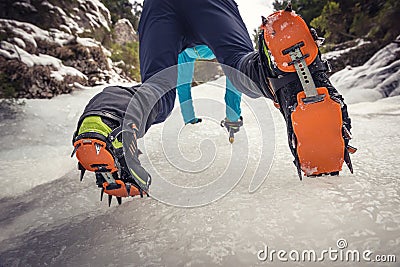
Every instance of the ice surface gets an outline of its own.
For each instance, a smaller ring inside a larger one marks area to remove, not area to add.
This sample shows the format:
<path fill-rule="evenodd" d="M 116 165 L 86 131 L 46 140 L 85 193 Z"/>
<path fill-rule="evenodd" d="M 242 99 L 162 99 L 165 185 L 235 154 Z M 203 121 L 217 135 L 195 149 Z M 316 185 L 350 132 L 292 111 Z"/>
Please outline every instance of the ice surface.
<path fill-rule="evenodd" d="M 271 133 L 271 142 L 276 141 L 275 160 L 267 179 L 255 193 L 248 194 L 248 185 L 257 165 L 257 157 L 261 152 L 257 121 L 248 107 L 243 107 L 244 129 L 239 132 L 233 145 L 241 148 L 247 138 L 251 153 L 249 162 L 244 172 L 243 179 L 229 194 L 214 203 L 198 208 L 178 208 L 163 204 L 151 198 L 128 200 L 119 207 L 114 203 L 110 209 L 105 202 L 99 202 L 99 192 L 90 173 L 81 184 L 75 167 L 76 161 L 69 159 L 71 148 L 71 138 L 77 120 L 87 100 L 101 89 L 95 88 L 57 97 L 52 100 L 28 100 L 15 120 L 0 121 L 0 174 L 3 184 L 0 194 L 0 264 L 7 266 L 122 266 L 250 266 L 267 265 L 280 266 L 279 262 L 258 262 L 256 253 L 267 245 L 272 249 L 298 250 L 311 249 L 321 251 L 330 247 L 336 249 L 336 242 L 340 237 L 348 240 L 348 249 L 371 250 L 376 254 L 392 254 L 400 256 L 400 192 L 398 167 L 400 163 L 398 155 L 400 140 L 399 109 L 400 97 L 392 97 L 372 103 L 362 103 L 348 106 L 353 122 L 353 145 L 360 149 L 353 157 L 355 174 L 351 175 L 347 169 L 338 177 L 327 177 L 299 180 L 288 148 L 284 123 L 278 110 L 272 112 L 276 128 L 276 137 Z M 214 120 L 206 119 L 203 124 L 184 126 L 180 138 L 179 147 L 184 158 L 191 160 L 204 159 L 201 154 L 212 150 L 216 156 L 208 176 L 198 175 L 190 181 L 190 175 L 183 176 L 163 157 L 164 151 L 159 135 L 175 140 L 168 128 L 183 124 L 177 106 L 164 129 L 162 125 L 152 127 L 146 137 L 146 151 L 154 166 L 174 182 L 189 185 L 201 185 L 207 183 L 226 166 L 228 158 L 233 159 L 241 155 L 231 154 L 226 132 Z M 212 99 L 219 108 L 215 110 L 217 119 L 224 116 L 223 93 L 204 85 L 193 90 L 198 116 L 211 107 L 202 105 L 202 98 Z M 313 266 L 361 266 L 365 263 L 328 262 L 310 264 Z M 281 263 L 286 266 L 305 266 L 309 263 Z M 173 164 L 177 158 L 172 153 L 170 159 Z M 399 266 L 387 263 L 383 266 Z M 255 100 L 243 98 L 250 103 Z"/>
<path fill-rule="evenodd" d="M 71 95 L 65 95 L 59 96 L 51 100 L 25 100 L 26 104 L 21 107 L 16 119 L 7 119 L 0 122 L 1 141 L 0 146 L 0 170 L 2 181 L 9 185 L 3 189 L 1 195 L 2 197 L 16 194 L 20 194 L 40 184 L 48 182 L 58 178 L 63 175 L 75 165 L 75 161 L 68 158 L 71 151 L 71 134 L 74 130 L 76 122 L 84 108 L 88 98 L 99 92 L 100 88 L 94 88 L 75 92 Z"/>

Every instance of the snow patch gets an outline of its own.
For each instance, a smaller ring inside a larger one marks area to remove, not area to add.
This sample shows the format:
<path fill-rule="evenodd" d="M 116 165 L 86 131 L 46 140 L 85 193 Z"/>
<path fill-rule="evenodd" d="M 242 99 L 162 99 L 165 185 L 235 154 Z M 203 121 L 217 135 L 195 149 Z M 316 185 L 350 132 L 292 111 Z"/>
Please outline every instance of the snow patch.
<path fill-rule="evenodd" d="M 128 19 L 122 18 L 124 19 L 119 19 L 118 22 L 127 24 L 129 27 L 133 29 L 133 25 L 131 23 Z"/>
<path fill-rule="evenodd" d="M 62 32 L 56 29 L 52 29 L 49 31 L 44 30 L 32 24 L 24 22 L 14 21 L 15 20 L 0 19 L 0 29 L 6 29 L 13 32 L 16 36 L 17 35 L 27 43 L 31 43 L 35 47 L 37 47 L 37 44 L 35 40 L 42 40 L 51 43 L 55 43 L 60 46 L 65 44 L 73 37 L 65 32 Z"/>
<path fill-rule="evenodd" d="M 89 18 L 91 25 L 98 28 L 101 25 L 107 29 L 109 31 L 110 31 L 110 27 L 108 23 L 110 20 L 111 22 L 111 16 L 109 11 L 104 5 L 104 4 L 97 0 L 78 0 L 78 1 L 81 5 L 81 6 L 85 7 L 86 13 L 87 11 L 86 16 Z M 107 15 L 105 17 L 103 13 Z"/>
<path fill-rule="evenodd" d="M 13 6 L 19 7 L 23 7 L 27 9 L 32 12 L 37 12 L 37 9 L 29 3 L 25 2 L 15 2 L 14 1 Z"/>
<path fill-rule="evenodd" d="M 21 39 L 17 37 L 16 37 L 14 38 L 13 39 L 13 40 L 17 45 L 23 49 L 27 48 L 26 47 L 26 46 L 25 42 Z"/>
<path fill-rule="evenodd" d="M 89 47 L 97 47 L 101 46 L 101 43 L 93 39 L 89 38 L 82 38 L 78 37 L 77 40 L 78 43 L 84 46 Z"/>
<path fill-rule="evenodd" d="M 303 170 L 307 176 L 309 176 L 313 174 L 314 173 L 318 172 L 318 168 L 316 167 L 313 168 L 309 167 L 307 168 L 303 168 Z"/>
<path fill-rule="evenodd" d="M 274 14 L 270 16 L 267 18 L 267 22 L 265 26 L 266 29 L 269 36 L 270 34 L 271 38 L 274 38 L 275 32 L 273 28 L 273 24 L 274 24 L 276 20 L 278 20 L 281 13 L 274 13 Z"/>
<path fill-rule="evenodd" d="M 54 5 L 53 5 L 47 1 L 43 1 L 41 4 L 41 5 L 50 8 L 48 9 L 53 9 L 54 7 Z"/>
<path fill-rule="evenodd" d="M 72 32 L 70 28 L 66 25 L 60 25 L 60 29 L 65 32 L 69 34 L 72 34 Z"/>
<path fill-rule="evenodd" d="M 281 25 L 281 31 L 282 31 L 287 27 L 289 26 L 289 23 L 285 22 Z"/>

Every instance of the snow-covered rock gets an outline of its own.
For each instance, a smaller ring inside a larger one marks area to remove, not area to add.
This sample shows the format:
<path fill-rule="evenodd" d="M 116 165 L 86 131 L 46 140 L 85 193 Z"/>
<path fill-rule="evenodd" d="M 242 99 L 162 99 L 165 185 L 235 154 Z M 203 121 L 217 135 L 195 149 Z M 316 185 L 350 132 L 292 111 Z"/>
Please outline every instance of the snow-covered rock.
<path fill-rule="evenodd" d="M 118 44 L 122 45 L 129 42 L 138 41 L 138 36 L 133 27 L 130 21 L 126 19 L 121 19 L 116 22 L 116 23 L 114 27 L 115 37 L 114 36 L 114 41 Z"/>
<path fill-rule="evenodd" d="M 100 0 L 57 1 L 53 0 L 41 1 L 20 1 L 12 3 L 8 0 L 0 2 L 0 70 L 1 74 L 0 83 L 5 85 L 0 89 L 0 97 L 12 96 L 28 98 L 47 98 L 63 93 L 69 93 L 75 89 L 75 84 L 80 84 L 84 86 L 91 86 L 116 81 L 125 82 L 130 81 L 109 59 L 112 55 L 102 44 L 103 40 L 111 37 L 111 29 L 112 25 L 110 12 Z"/>

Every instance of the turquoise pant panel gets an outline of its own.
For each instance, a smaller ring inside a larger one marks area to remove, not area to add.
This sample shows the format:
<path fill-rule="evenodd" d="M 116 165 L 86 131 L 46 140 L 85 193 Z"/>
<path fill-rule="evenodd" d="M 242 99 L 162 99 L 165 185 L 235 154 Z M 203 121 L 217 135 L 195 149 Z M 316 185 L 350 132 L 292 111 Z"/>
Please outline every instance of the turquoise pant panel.
<path fill-rule="evenodd" d="M 191 122 L 196 118 L 191 93 L 191 84 L 193 79 L 194 69 L 194 63 L 196 59 L 211 59 L 216 58 L 212 52 L 207 46 L 200 45 L 193 48 L 189 48 L 178 55 L 178 67 L 177 90 L 180 103 L 181 111 L 185 124 Z M 226 110 L 226 117 L 231 121 L 237 121 L 241 115 L 241 110 L 240 106 L 241 100 L 241 94 L 227 78 L 226 81 L 226 92 L 225 96 Z"/>

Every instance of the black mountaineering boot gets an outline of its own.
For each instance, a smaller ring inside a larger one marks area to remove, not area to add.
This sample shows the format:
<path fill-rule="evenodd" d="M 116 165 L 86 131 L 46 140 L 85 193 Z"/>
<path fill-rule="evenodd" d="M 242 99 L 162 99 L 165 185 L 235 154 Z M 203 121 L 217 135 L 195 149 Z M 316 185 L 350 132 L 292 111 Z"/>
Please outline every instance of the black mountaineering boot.
<path fill-rule="evenodd" d="M 122 132 L 122 128 L 119 123 L 111 119 L 99 116 L 87 116 L 81 122 L 73 140 L 74 151 L 72 156 L 75 154 L 79 162 L 78 167 L 81 172 L 81 181 L 83 178 L 85 171 L 95 172 L 97 185 L 101 188 L 101 201 L 104 193 L 109 194 L 108 198 L 109 204 L 111 204 L 112 196 L 116 197 L 119 204 L 121 204 L 122 198 L 125 197 L 147 194 L 151 180 L 151 177 L 141 165 L 138 158 L 139 152 L 137 146 L 136 129 L 134 128 L 130 131 Z M 124 143 L 130 148 L 123 152 L 122 136 L 124 139 Z"/>
<path fill-rule="evenodd" d="M 342 169 L 344 161 L 353 172 L 349 154 L 357 150 L 349 146 L 351 123 L 343 98 L 331 84 L 326 73 L 330 71 L 330 65 L 321 59 L 318 44 L 323 40 L 317 36 L 315 31 L 310 30 L 304 20 L 292 10 L 290 5 L 284 10 L 278 11 L 263 19 L 259 41 L 259 51 L 264 71 L 271 85 L 276 105 L 280 110 L 286 121 L 289 145 L 301 180 L 302 172 L 307 176 L 317 176 L 326 174 L 337 175 Z"/>

